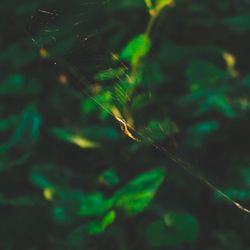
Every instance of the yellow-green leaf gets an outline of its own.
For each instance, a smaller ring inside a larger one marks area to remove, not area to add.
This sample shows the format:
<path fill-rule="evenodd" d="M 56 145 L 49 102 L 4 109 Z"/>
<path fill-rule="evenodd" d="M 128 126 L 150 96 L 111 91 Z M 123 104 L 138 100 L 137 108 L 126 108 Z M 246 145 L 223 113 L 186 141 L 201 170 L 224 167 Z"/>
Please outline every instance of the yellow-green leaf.
<path fill-rule="evenodd" d="M 100 146 L 98 143 L 92 141 L 87 139 L 80 135 L 74 134 L 59 128 L 53 128 L 52 131 L 53 135 L 59 139 L 76 145 L 82 148 L 96 148 Z"/>

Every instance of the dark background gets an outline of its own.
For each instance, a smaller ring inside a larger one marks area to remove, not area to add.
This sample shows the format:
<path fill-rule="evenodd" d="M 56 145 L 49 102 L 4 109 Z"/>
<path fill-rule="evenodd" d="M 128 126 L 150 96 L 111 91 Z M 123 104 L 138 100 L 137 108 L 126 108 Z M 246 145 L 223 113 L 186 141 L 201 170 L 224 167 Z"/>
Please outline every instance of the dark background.
<path fill-rule="evenodd" d="M 249 250 L 250 215 L 222 197 L 216 190 L 218 188 L 231 198 L 246 207 L 250 208 L 250 118 L 250 62 L 249 58 L 250 30 L 250 0 L 205 0 L 201 1 L 179 0 L 161 10 L 150 34 L 151 51 L 142 52 L 147 42 L 136 40 L 146 29 L 150 16 L 144 0 L 99 1 L 73 0 L 28 0 L 23 2 L 16 0 L 2 0 L 0 7 L 0 180 L 0 248 L 5 250 L 108 249 L 131 250 L 136 249 L 203 250 Z M 132 59 L 139 58 L 135 84 L 130 84 L 128 80 L 133 71 Z M 114 107 L 133 128 L 119 123 L 114 114 Z M 214 189 L 206 185 L 207 180 L 214 184 Z M 156 6 L 161 1 L 152 1 Z"/>

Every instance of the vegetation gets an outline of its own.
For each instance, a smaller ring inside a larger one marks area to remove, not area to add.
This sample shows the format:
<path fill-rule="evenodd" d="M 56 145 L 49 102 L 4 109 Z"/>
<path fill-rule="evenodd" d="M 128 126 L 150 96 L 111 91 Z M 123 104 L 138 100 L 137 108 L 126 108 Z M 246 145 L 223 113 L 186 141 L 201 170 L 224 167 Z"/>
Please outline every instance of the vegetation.
<path fill-rule="evenodd" d="M 1 67 L 0 90 L 0 233 L 0 248 L 6 250 L 64 250 L 100 249 L 131 250 L 136 249 L 203 250 L 249 250 L 250 196 L 250 118 L 250 62 L 248 56 L 250 40 L 250 2 L 246 0 L 195 1 L 181 0 L 114 0 L 104 1 L 70 0 L 28 0 L 24 2 L 1 0 L 1 16 L 0 63 Z"/>

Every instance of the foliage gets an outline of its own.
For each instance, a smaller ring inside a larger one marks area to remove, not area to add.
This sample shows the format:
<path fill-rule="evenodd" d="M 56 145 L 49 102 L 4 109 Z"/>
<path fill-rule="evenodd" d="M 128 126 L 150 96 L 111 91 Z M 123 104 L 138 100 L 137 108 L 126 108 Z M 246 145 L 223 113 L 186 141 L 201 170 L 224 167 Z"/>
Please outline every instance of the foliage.
<path fill-rule="evenodd" d="M 1 2 L 0 75 L 0 219 L 0 249 L 66 250 L 95 249 L 167 249 L 171 250 L 198 249 L 210 250 L 249 249 L 249 228 L 250 216 L 208 185 L 207 179 L 228 196 L 246 207 L 250 207 L 250 139 L 249 129 L 250 97 L 250 64 L 247 56 L 250 40 L 250 5 L 248 0 L 227 1 L 141 0 L 100 1 L 75 0 L 69 1 L 50 0 L 3 1 Z"/>

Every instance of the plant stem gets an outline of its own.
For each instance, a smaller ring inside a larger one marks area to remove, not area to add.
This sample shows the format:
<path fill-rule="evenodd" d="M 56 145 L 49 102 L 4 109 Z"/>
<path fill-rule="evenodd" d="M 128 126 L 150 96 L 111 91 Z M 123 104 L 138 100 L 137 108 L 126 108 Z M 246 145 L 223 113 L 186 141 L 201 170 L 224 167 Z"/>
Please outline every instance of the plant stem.
<path fill-rule="evenodd" d="M 154 26 L 155 22 L 157 19 L 159 15 L 159 13 L 154 13 L 156 14 L 151 14 L 151 16 L 146 29 L 145 35 L 148 37 L 150 37 L 150 35 Z"/>

